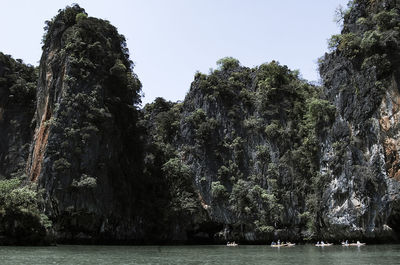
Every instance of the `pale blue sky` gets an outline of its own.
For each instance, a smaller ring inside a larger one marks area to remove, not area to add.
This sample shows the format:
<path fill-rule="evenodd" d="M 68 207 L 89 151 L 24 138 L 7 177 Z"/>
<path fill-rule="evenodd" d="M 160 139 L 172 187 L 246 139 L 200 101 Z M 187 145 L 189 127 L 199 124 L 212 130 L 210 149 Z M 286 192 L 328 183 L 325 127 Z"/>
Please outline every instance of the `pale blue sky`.
<path fill-rule="evenodd" d="M 346 7 L 348 0 L 164 0 L 74 0 L 70 1 L 60 0 L 1 0 L 0 32 L 1 36 L 0 51 L 31 64 L 37 65 L 40 58 L 44 22 L 57 14 L 58 9 L 77 2 L 91 16 L 106 19 L 116 26 L 121 34 L 125 35 L 132 59 L 135 64 L 135 70 L 143 84 L 144 103 L 152 102 L 158 96 L 174 101 L 184 99 L 197 70 L 207 74 L 210 68 L 215 68 L 217 59 L 227 56 L 236 57 L 243 65 L 251 67 L 274 59 L 294 69 L 299 69 L 304 78 L 311 81 L 318 81 L 317 59 L 327 51 L 327 40 L 331 35 L 339 32 L 339 26 L 333 21 L 335 10 L 339 5 Z"/>

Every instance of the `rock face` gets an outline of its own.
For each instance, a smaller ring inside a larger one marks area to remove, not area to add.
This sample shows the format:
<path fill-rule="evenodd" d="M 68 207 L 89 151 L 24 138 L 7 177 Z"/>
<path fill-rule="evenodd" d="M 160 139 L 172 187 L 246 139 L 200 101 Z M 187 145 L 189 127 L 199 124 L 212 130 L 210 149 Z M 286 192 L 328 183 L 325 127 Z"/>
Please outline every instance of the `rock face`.
<path fill-rule="evenodd" d="M 27 66 L 20 61 L 15 61 L 9 56 L 0 53 L 0 179 L 23 175 L 26 164 L 26 158 L 28 154 L 34 126 L 31 125 L 35 109 L 35 92 L 37 80 L 37 76 L 34 67 Z"/>
<path fill-rule="evenodd" d="M 385 239 L 398 236 L 399 204 L 399 139 L 399 62 L 399 47 L 398 26 L 400 22 L 398 10 L 399 4 L 395 1 L 354 1 L 344 19 L 344 27 L 334 52 L 324 56 L 320 69 L 327 97 L 336 107 L 336 119 L 323 143 L 320 173 L 330 180 L 323 197 L 324 210 L 322 220 L 324 227 L 324 235 L 330 237 L 364 237 L 378 239 Z"/>
<path fill-rule="evenodd" d="M 45 190 L 45 213 L 53 220 L 57 238 L 64 240 L 100 240 L 104 238 L 111 240 L 124 240 L 141 238 L 141 230 L 134 227 L 142 222 L 138 213 L 146 210 L 136 205 L 139 196 L 136 192 L 141 181 L 141 147 L 139 131 L 136 125 L 138 112 L 134 105 L 140 100 L 138 94 L 141 88 L 140 82 L 132 71 L 132 63 L 129 59 L 124 37 L 118 34 L 117 30 L 106 21 L 88 17 L 84 10 L 77 5 L 61 11 L 48 25 L 40 66 L 35 118 L 36 126 L 27 166 L 28 175 L 31 181 L 36 182 Z"/>
<path fill-rule="evenodd" d="M 304 129 L 302 122 L 306 114 L 305 109 L 295 108 L 299 105 L 306 104 L 306 99 L 318 90 L 298 80 L 295 75 L 286 68 L 274 63 L 263 65 L 255 69 L 240 67 L 233 61 L 222 62 L 221 69 L 208 76 L 198 74 L 183 104 L 183 119 L 181 123 L 182 143 L 181 147 L 183 160 L 194 170 L 195 183 L 212 219 L 224 225 L 224 238 L 231 239 L 236 237 L 250 241 L 271 239 L 276 234 L 293 234 L 295 228 L 305 228 L 305 221 L 298 216 L 305 211 L 307 195 L 310 191 L 305 185 L 301 185 L 302 180 L 311 183 L 312 173 L 303 171 L 302 164 L 298 153 L 303 152 L 303 135 L 294 133 Z M 290 188 L 297 185 L 297 191 Z"/>
<path fill-rule="evenodd" d="M 264 242 L 275 237 L 298 239 L 312 234 L 312 224 L 316 221 L 313 217 L 317 212 L 315 195 L 318 178 L 318 134 L 323 132 L 333 118 L 335 108 L 325 100 L 319 98 L 320 88 L 313 86 L 298 78 L 298 73 L 273 62 L 252 69 L 240 66 L 239 62 L 232 58 L 226 58 L 219 61 L 220 67 L 208 75 L 197 74 L 189 92 L 183 103 L 170 106 L 160 99 L 145 108 L 145 112 L 156 113 L 156 119 L 151 114 L 144 115 L 155 121 L 154 138 L 163 143 L 164 152 L 171 154 L 184 167 L 189 169 L 196 192 L 203 208 L 207 213 L 213 226 L 221 229 L 213 238 L 223 240 L 242 240 Z M 170 168 L 164 169 L 163 173 L 168 176 Z M 180 201 L 185 201 L 189 198 L 181 197 Z"/>

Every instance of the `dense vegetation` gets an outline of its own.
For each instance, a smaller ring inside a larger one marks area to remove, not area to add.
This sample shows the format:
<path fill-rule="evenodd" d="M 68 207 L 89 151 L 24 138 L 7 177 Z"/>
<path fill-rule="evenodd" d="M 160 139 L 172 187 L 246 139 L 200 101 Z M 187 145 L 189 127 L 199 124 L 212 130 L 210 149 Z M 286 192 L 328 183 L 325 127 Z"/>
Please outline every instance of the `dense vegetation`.
<path fill-rule="evenodd" d="M 203 229 L 199 226 L 203 222 L 207 222 L 208 218 L 202 208 L 193 184 L 193 174 L 189 167 L 181 160 L 177 144 L 180 127 L 180 123 L 182 108 L 182 104 L 169 102 L 161 98 L 157 98 L 154 102 L 145 106 L 143 110 L 143 114 L 141 124 L 145 130 L 147 135 L 144 160 L 144 174 L 148 179 L 153 181 L 153 185 L 147 191 L 152 203 L 149 207 L 156 216 L 157 224 L 152 230 L 163 229 L 159 233 L 163 234 L 167 240 L 173 238 L 179 241 L 188 240 L 198 240 L 195 234 Z M 177 225 L 181 227 L 181 235 L 175 233 L 173 227 Z"/>
<path fill-rule="evenodd" d="M 6 180 L 0 180 L 0 235 L 3 237 L 0 243 L 32 245 L 33 244 L 49 243 L 51 231 L 51 222 L 38 206 L 42 204 L 42 196 L 37 191 L 35 184 L 26 183 L 26 176 L 19 178 L 14 178 Z M 2 241 L 5 237 L 5 242 Z"/>
<path fill-rule="evenodd" d="M 332 36 L 329 42 L 329 46 L 333 53 L 349 60 L 353 69 L 366 77 L 369 75 L 375 77 L 373 88 L 366 90 L 356 76 L 349 80 L 343 86 L 344 93 L 354 93 L 358 101 L 356 105 L 364 101 L 368 94 L 372 95 L 372 101 L 367 103 L 373 105 L 368 109 L 363 108 L 365 114 L 359 115 L 365 121 L 374 113 L 381 102 L 386 88 L 390 85 L 392 73 L 397 70 L 399 60 L 400 34 L 399 36 L 400 23 L 399 2 L 390 0 L 386 1 L 355 0 L 349 2 L 348 7 L 345 11 L 341 12 L 341 19 L 344 22 L 341 34 Z M 322 58 L 321 63 L 321 72 L 327 72 Z M 354 119 L 355 115 L 345 113 L 346 117 Z M 325 86 L 330 86 L 330 83 L 325 83 Z M 339 107 L 344 110 L 344 105 Z M 343 104 L 351 104 L 349 101 Z"/>
<path fill-rule="evenodd" d="M 37 69 L 32 66 L 24 64 L 21 60 L 15 60 L 9 56 L 0 52 L 0 179 L 21 176 L 25 167 L 26 158 L 28 154 L 29 144 L 31 140 L 33 132 L 33 128 L 31 128 L 31 124 L 35 109 L 37 77 Z"/>
<path fill-rule="evenodd" d="M 10 56 L 0 53 L 0 239 L 0 244 L 4 243 L 21 244 L 37 244 L 41 242 L 45 242 L 50 224 L 47 218 L 39 209 L 39 202 L 41 196 L 37 194 L 36 189 L 27 182 L 27 177 L 24 171 L 29 150 L 29 145 L 32 139 L 33 131 L 31 124 L 34 115 L 36 95 L 37 75 L 37 69 L 32 66 L 24 64 L 21 60 L 15 60 Z"/>

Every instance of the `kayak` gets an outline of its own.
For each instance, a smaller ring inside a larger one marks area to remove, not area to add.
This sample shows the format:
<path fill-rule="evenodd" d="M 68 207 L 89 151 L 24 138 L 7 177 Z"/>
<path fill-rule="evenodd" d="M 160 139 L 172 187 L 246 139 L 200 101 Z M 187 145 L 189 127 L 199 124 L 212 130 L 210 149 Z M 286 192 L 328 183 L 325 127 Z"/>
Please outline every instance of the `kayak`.
<path fill-rule="evenodd" d="M 363 246 L 367 244 L 365 243 L 352 243 L 348 244 L 342 244 L 342 246 Z"/>
<path fill-rule="evenodd" d="M 271 245 L 271 247 L 285 247 L 289 245 L 287 244 L 282 244 L 278 245 Z"/>
<path fill-rule="evenodd" d="M 295 243 L 286 243 L 284 244 L 279 244 L 281 245 L 274 244 L 276 245 L 271 245 L 271 247 L 290 247 L 295 246 Z"/>
<path fill-rule="evenodd" d="M 353 243 L 355 244 L 350 244 L 350 246 L 363 246 L 367 244 L 365 243 Z"/>
<path fill-rule="evenodd" d="M 322 244 L 315 244 L 315 246 L 320 247 L 328 246 L 332 246 L 334 244 L 332 243 L 326 243 Z"/>

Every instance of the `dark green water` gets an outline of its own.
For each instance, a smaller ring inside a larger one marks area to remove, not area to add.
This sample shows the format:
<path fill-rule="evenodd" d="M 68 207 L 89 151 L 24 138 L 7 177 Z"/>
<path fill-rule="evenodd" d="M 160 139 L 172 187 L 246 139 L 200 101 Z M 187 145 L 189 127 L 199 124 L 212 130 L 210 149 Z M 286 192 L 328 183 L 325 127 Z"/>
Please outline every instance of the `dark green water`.
<path fill-rule="evenodd" d="M 375 265 L 382 264 L 400 264 L 400 245 L 384 245 L 357 247 L 349 247 L 335 246 L 320 248 L 309 245 L 278 249 L 267 246 L 242 246 L 236 247 L 214 246 L 165 246 L 161 247 L 155 246 L 70 246 L 65 245 L 54 247 L 0 247 L 0 265 L 45 264 L 72 264 L 76 265 L 91 264 L 99 265 L 108 264 L 161 264 L 166 265 L 171 264 L 175 265 L 206 264 L 266 264 L 270 265 L 303 264 L 317 265 L 342 264 L 371 264 Z"/>

